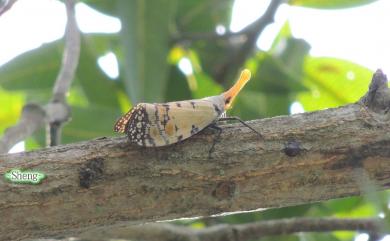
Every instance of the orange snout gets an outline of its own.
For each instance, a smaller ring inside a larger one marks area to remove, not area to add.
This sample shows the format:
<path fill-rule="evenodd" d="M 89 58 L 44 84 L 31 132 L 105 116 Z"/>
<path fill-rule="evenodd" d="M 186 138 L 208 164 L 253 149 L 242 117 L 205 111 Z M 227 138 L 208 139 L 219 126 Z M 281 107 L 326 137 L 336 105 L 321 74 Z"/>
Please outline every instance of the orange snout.
<path fill-rule="evenodd" d="M 251 73 L 248 69 L 244 69 L 241 73 L 239 78 L 235 84 L 227 91 L 223 93 L 225 104 L 224 109 L 226 110 L 230 108 L 234 99 L 247 82 L 249 81 L 251 77 Z"/>

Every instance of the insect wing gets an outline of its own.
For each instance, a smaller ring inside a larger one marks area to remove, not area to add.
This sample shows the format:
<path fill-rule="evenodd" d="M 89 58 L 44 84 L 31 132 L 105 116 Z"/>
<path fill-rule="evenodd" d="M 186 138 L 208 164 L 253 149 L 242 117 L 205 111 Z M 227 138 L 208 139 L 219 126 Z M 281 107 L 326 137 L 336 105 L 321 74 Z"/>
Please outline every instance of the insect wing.
<path fill-rule="evenodd" d="M 128 123 L 130 118 L 133 113 L 134 109 L 131 109 L 131 110 L 117 120 L 114 126 L 114 131 L 120 133 L 124 133 L 126 128 L 127 123 Z"/>
<path fill-rule="evenodd" d="M 217 119 L 220 114 L 215 110 L 215 106 L 212 102 L 205 100 L 195 100 L 193 101 L 187 101 L 171 102 L 164 104 L 144 104 L 144 111 L 138 112 L 138 117 L 133 119 L 142 121 L 141 124 L 135 123 L 131 126 L 138 128 L 127 134 L 131 137 L 133 135 L 135 143 L 144 146 L 163 146 L 172 144 L 185 139 L 197 133 L 209 125 Z M 141 112 L 145 112 L 143 116 Z"/>

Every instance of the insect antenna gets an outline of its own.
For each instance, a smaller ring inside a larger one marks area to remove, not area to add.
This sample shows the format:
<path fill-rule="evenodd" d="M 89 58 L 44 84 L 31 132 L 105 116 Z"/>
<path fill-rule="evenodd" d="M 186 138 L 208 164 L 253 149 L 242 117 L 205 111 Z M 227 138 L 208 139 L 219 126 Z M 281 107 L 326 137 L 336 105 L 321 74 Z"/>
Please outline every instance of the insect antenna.
<path fill-rule="evenodd" d="M 223 130 L 222 128 L 216 125 L 216 123 L 212 123 L 214 124 L 209 125 L 209 127 L 217 131 L 218 131 L 214 139 L 213 138 L 213 143 L 210 149 L 209 150 L 209 154 L 208 158 L 211 159 L 211 155 L 215 148 L 216 143 L 219 141 L 221 134 Z M 236 116 L 232 116 L 228 117 L 219 117 L 221 118 L 217 119 L 217 122 L 221 121 L 225 121 L 234 120 L 238 121 L 245 126 L 257 134 L 259 138 L 262 138 L 262 135 L 252 127 Z"/>
<path fill-rule="evenodd" d="M 217 120 L 218 121 L 225 121 L 234 120 L 238 121 L 242 124 L 250 129 L 254 132 L 260 137 L 258 138 L 262 138 L 262 136 L 259 132 L 249 125 L 239 118 L 240 117 L 234 116 L 230 116 L 228 117 L 222 117 Z"/>

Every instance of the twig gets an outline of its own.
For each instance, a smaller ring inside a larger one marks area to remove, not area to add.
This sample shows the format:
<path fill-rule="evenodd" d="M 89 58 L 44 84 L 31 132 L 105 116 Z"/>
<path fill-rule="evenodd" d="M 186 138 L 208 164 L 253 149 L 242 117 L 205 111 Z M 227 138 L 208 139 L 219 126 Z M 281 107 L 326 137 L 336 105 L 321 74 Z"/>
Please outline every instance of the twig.
<path fill-rule="evenodd" d="M 8 0 L 10 1 L 6 1 L 4 5 L 5 6 L 0 7 L 0 16 L 10 9 L 17 0 Z"/>
<path fill-rule="evenodd" d="M 385 235 L 380 233 L 372 232 L 367 234 L 370 236 L 369 237 L 368 241 L 378 241 L 382 240 Z"/>
<path fill-rule="evenodd" d="M 271 22 L 273 21 L 273 17 L 278 7 L 283 1 L 278 0 L 276 1 L 271 1 L 269 6 L 264 15 L 254 22 L 240 31 L 238 32 L 231 32 L 229 31 L 223 34 L 219 34 L 215 32 L 197 32 L 183 33 L 179 33 L 172 38 L 172 42 L 176 43 L 185 42 L 192 42 L 200 40 L 208 40 L 225 39 L 229 39 L 241 36 L 245 36 L 250 35 L 254 33 L 258 36 L 260 34 L 259 29 L 263 28 Z"/>
<path fill-rule="evenodd" d="M 374 233 L 379 234 L 383 224 L 383 220 L 376 218 L 344 219 L 334 218 L 291 218 L 276 220 L 255 222 L 251 223 L 234 225 L 222 224 L 212 226 L 202 229 L 197 229 L 165 223 L 159 223 L 131 226 L 119 225 L 96 228 L 87 232 L 77 235 L 83 240 L 95 240 L 98 236 L 100 240 L 105 239 L 124 239 L 137 240 L 160 241 L 176 240 L 177 241 L 222 241 L 238 241 L 236 240 L 244 241 L 258 239 L 267 236 L 282 235 L 291 234 L 299 232 L 319 232 L 342 231 L 350 231 Z"/>
<path fill-rule="evenodd" d="M 264 236 L 271 235 L 290 234 L 298 232 L 318 232 L 341 231 L 375 232 L 379 232 L 381 229 L 383 224 L 383 220 L 376 218 L 346 219 L 330 218 L 294 218 L 290 219 L 285 219 L 270 221 L 260 222 L 244 225 L 237 225 L 232 227 L 220 228 L 225 232 L 236 232 L 239 240 L 247 240 Z"/>
<path fill-rule="evenodd" d="M 0 142 L 0 153 L 7 152 L 14 145 L 18 142 L 24 140 L 45 124 L 43 123 L 49 123 L 48 134 L 49 140 L 48 142 L 51 146 L 59 143 L 61 128 L 62 124 L 70 118 L 70 108 L 66 101 L 66 94 L 69 89 L 75 73 L 78 63 L 80 48 L 80 34 L 76 23 L 74 9 L 75 2 L 72 0 L 67 0 L 65 3 L 67 11 L 68 20 L 65 35 L 66 41 L 61 68 L 56 80 L 53 90 L 53 95 L 52 99 L 45 107 L 41 107 L 35 104 L 25 104 L 19 123 L 7 130 Z"/>
<path fill-rule="evenodd" d="M 246 28 L 238 32 L 231 32 L 229 31 L 223 34 L 219 34 L 212 32 L 206 32 L 186 33 L 180 33 L 180 35 L 172 37 L 172 42 L 176 43 L 187 42 L 192 42 L 200 40 L 208 40 L 225 39 L 229 39 L 233 37 L 245 36 L 247 33 L 248 29 Z"/>
<path fill-rule="evenodd" d="M 238 71 L 236 70 L 241 67 L 244 62 L 250 54 L 255 46 L 258 37 L 262 32 L 266 26 L 273 22 L 274 16 L 278 7 L 286 0 L 273 0 L 268 7 L 264 14 L 257 20 L 242 30 L 238 32 L 228 32 L 221 35 L 213 32 L 193 33 L 182 33 L 177 36 L 173 37 L 172 42 L 176 43 L 191 42 L 201 40 L 215 40 L 219 39 L 230 40 L 240 38 L 240 43 L 239 47 L 229 48 L 231 52 L 226 61 L 219 66 L 215 72 L 214 76 L 218 83 L 223 83 L 230 72 Z M 232 41 L 236 43 L 237 45 L 237 41 Z"/>
<path fill-rule="evenodd" d="M 60 140 L 62 124 L 66 122 L 70 119 L 70 108 L 66 101 L 66 94 L 68 91 L 75 74 L 78 64 L 80 52 L 80 33 L 78 29 L 75 17 L 75 10 L 74 8 L 75 4 L 74 0 L 67 0 L 65 2 L 67 14 L 67 20 L 68 18 L 65 34 L 65 38 L 66 42 L 63 56 L 61 69 L 57 77 L 53 91 L 53 97 L 47 108 L 48 113 L 51 113 L 51 111 L 58 112 L 58 110 L 62 110 L 61 115 L 48 115 L 55 117 L 49 120 L 48 143 L 49 146 L 54 146 L 59 144 Z"/>
<path fill-rule="evenodd" d="M 12 147 L 14 145 L 29 136 L 44 124 L 46 114 L 44 109 L 40 106 L 36 104 L 26 104 L 23 108 L 22 112 L 21 117 L 16 125 L 11 127 L 6 130 L 3 137 L 0 141 L 0 153 L 4 153 L 9 151 Z"/>
<path fill-rule="evenodd" d="M 65 48 L 63 56 L 61 69 L 57 77 L 53 91 L 53 101 L 65 101 L 65 95 L 68 91 L 75 74 L 78 64 L 80 49 L 80 33 L 78 29 L 75 17 L 75 10 L 74 8 L 75 4 L 74 0 L 65 1 L 67 16 L 67 24 L 65 32 L 65 42 L 66 40 Z"/>
<path fill-rule="evenodd" d="M 388 82 L 387 77 L 382 70 L 378 69 L 374 74 L 372 81 L 369 87 L 369 91 L 360 99 L 358 103 L 366 106 L 374 111 L 374 112 L 386 114 L 390 107 L 390 90 L 388 86 Z"/>
<path fill-rule="evenodd" d="M 257 20 L 242 30 L 246 36 L 245 40 L 239 48 L 233 50 L 232 54 L 227 59 L 217 70 L 214 75 L 215 78 L 218 82 L 223 83 L 228 75 L 230 73 L 235 71 L 242 66 L 245 61 L 251 53 L 256 44 L 256 42 L 259 36 L 263 31 L 265 27 L 274 21 L 274 16 L 278 8 L 285 0 L 273 0 L 268 7 L 264 14 Z"/>

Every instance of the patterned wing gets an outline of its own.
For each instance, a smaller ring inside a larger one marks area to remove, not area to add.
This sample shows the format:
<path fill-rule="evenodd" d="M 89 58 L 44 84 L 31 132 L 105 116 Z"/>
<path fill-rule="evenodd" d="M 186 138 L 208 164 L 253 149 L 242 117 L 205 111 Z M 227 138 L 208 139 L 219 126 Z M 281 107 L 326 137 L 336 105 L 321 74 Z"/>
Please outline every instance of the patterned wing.
<path fill-rule="evenodd" d="M 211 101 L 204 99 L 199 100 L 171 102 L 163 104 L 151 104 L 143 103 L 139 104 L 130 111 L 127 117 L 127 122 L 125 126 L 125 130 L 130 140 L 141 146 L 163 146 L 172 144 L 185 139 L 197 133 L 212 123 L 221 115 L 223 110 Z M 116 129 L 121 130 L 126 121 L 119 119 L 117 123 L 123 123 Z"/>

